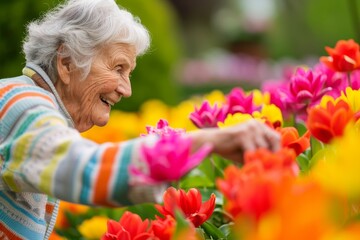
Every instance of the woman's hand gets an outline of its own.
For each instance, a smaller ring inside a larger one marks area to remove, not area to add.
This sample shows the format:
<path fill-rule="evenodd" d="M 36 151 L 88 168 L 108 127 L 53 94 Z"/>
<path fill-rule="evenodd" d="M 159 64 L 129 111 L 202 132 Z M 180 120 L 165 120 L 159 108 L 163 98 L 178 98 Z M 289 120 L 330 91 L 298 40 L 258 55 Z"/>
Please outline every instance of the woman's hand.
<path fill-rule="evenodd" d="M 276 152 L 280 147 L 280 134 L 266 125 L 256 120 L 250 120 L 243 123 L 233 126 L 225 128 L 218 128 L 204 129 L 188 133 L 193 139 L 194 150 L 198 148 L 205 143 L 210 143 L 213 145 L 213 149 L 212 153 L 218 154 L 227 159 L 237 162 L 242 162 L 244 153 L 246 151 L 251 151 L 260 148 L 266 148 Z"/>

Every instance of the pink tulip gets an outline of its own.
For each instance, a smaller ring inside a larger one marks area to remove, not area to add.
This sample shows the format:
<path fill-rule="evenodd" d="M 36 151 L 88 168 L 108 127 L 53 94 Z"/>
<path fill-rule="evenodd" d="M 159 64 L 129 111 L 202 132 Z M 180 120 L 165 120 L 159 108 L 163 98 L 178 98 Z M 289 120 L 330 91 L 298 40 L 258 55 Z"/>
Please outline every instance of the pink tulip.
<path fill-rule="evenodd" d="M 154 146 L 147 146 L 143 145 L 140 150 L 142 159 L 147 165 L 148 168 L 146 172 L 134 166 L 130 166 L 130 172 L 137 177 L 140 182 L 148 184 L 153 184 L 166 181 L 176 181 L 178 180 L 196 166 L 208 155 L 212 148 L 212 145 L 208 144 L 204 145 L 196 152 L 191 155 L 191 138 L 184 135 L 174 134 L 162 135 L 160 137 Z"/>
<path fill-rule="evenodd" d="M 270 98 L 270 103 L 276 105 L 282 112 L 285 117 L 286 117 L 290 114 L 289 110 L 289 106 L 287 104 L 289 92 L 288 88 L 289 84 L 290 83 L 286 80 L 276 80 L 272 81 L 267 81 L 263 83 L 262 88 L 262 92 L 267 93 L 269 94 Z"/>
<path fill-rule="evenodd" d="M 147 133 L 150 134 L 154 134 L 163 135 L 180 134 L 185 133 L 185 129 L 178 129 L 170 127 L 166 119 L 160 119 L 158 122 L 156 127 L 148 126 L 146 126 Z M 144 136 L 144 134 L 141 135 Z"/>
<path fill-rule="evenodd" d="M 233 88 L 229 94 L 227 96 L 228 113 L 230 114 L 241 113 L 246 113 L 251 114 L 257 109 L 254 103 L 253 102 L 253 96 L 252 92 L 248 97 L 241 88 Z"/>
<path fill-rule="evenodd" d="M 351 72 L 351 88 L 354 90 L 359 90 L 360 88 L 360 70 L 353 70 L 355 71 Z"/>
<path fill-rule="evenodd" d="M 198 128 L 202 128 L 217 127 L 217 123 L 219 122 L 223 122 L 225 120 L 227 113 L 227 108 L 226 106 L 221 108 L 219 108 L 216 103 L 212 108 L 208 101 L 204 101 L 199 109 L 195 106 L 195 111 L 190 114 L 190 119 Z"/>
<path fill-rule="evenodd" d="M 322 97 L 326 94 L 331 91 L 331 88 L 325 86 L 326 76 L 320 72 L 316 72 L 311 70 L 306 71 L 302 68 L 298 68 L 296 72 L 293 76 L 290 81 L 289 90 L 289 103 L 292 107 L 293 112 L 297 114 L 300 119 L 306 119 L 306 109 L 319 103 Z"/>
<path fill-rule="evenodd" d="M 324 87 L 326 88 L 328 87 L 332 89 L 327 94 L 327 95 L 331 95 L 334 99 L 341 95 L 341 91 L 344 91 L 348 85 L 348 83 L 347 74 L 342 72 L 337 72 L 330 68 L 325 65 L 325 64 L 321 62 L 314 67 L 314 71 L 320 72 L 326 76 L 324 84 Z"/>

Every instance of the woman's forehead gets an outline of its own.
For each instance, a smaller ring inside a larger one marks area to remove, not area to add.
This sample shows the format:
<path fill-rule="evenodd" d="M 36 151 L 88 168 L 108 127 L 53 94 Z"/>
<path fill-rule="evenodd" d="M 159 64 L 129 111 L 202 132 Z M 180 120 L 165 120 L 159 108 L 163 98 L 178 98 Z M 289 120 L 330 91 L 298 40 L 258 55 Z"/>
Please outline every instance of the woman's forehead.
<path fill-rule="evenodd" d="M 129 44 L 123 43 L 116 43 L 112 44 L 109 44 L 103 47 L 101 51 L 100 56 L 110 60 L 111 61 L 123 62 L 127 62 L 133 68 L 135 68 L 136 62 L 136 50 L 134 46 Z"/>

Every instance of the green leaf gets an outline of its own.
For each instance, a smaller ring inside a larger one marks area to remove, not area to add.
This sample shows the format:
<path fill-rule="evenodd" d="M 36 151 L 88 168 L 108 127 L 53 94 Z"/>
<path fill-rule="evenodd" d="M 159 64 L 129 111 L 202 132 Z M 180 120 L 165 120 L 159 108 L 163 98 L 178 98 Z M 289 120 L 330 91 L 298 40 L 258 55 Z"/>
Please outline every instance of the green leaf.
<path fill-rule="evenodd" d="M 233 220 L 233 217 L 223 209 L 222 205 L 217 205 L 219 206 L 215 207 L 214 211 L 212 214 L 210 219 L 208 219 L 208 222 L 211 222 L 214 226 L 219 227 L 224 226 L 222 225 L 227 224 Z"/>
<path fill-rule="evenodd" d="M 320 160 L 325 158 L 326 157 L 326 153 L 330 150 L 327 148 L 326 148 L 319 150 L 310 160 L 310 166 L 312 167 Z"/>
<path fill-rule="evenodd" d="M 212 155 L 204 160 L 199 166 L 195 168 L 182 178 L 180 182 L 180 187 L 184 189 L 188 189 L 192 187 L 197 187 L 195 188 L 204 187 L 210 187 L 214 188 L 216 179 L 223 176 L 223 171 L 231 162 L 216 155 Z"/>
<path fill-rule="evenodd" d="M 295 127 L 298 131 L 300 137 L 301 136 L 308 130 L 306 126 L 302 123 L 298 123 L 298 121 L 295 125 Z"/>
<path fill-rule="evenodd" d="M 181 211 L 177 210 L 175 211 L 176 227 L 174 235 L 172 239 L 175 240 L 183 240 L 181 239 L 180 239 L 185 231 L 191 227 L 189 222 L 186 220 Z"/>
<path fill-rule="evenodd" d="M 198 168 L 195 168 L 188 174 L 180 180 L 180 188 L 184 189 L 188 189 L 193 187 L 197 188 L 198 187 L 214 187 L 214 180 L 204 173 L 205 172 Z"/>
<path fill-rule="evenodd" d="M 145 204 L 141 204 L 130 206 L 126 209 L 128 210 L 139 215 L 142 219 L 155 219 L 155 215 L 159 215 L 159 213 L 157 209 L 155 208 L 154 204 L 147 203 Z"/>
<path fill-rule="evenodd" d="M 308 151 L 304 152 L 306 153 L 301 153 L 296 159 L 300 169 L 301 173 L 306 174 L 309 172 L 310 168 L 310 159 L 307 153 Z"/>
<path fill-rule="evenodd" d="M 318 152 L 323 149 L 324 149 L 325 145 L 321 142 L 312 136 L 311 136 L 310 140 L 311 148 L 311 157 L 315 155 Z"/>
<path fill-rule="evenodd" d="M 232 232 L 230 231 L 233 229 L 231 229 L 234 224 L 231 221 L 230 223 L 224 224 L 218 228 L 220 229 L 218 230 L 222 231 L 225 236 L 228 237 L 230 236 Z"/>
<path fill-rule="evenodd" d="M 216 198 L 216 204 L 221 205 L 222 205 L 224 201 L 223 194 L 220 192 L 215 188 L 197 188 L 201 193 L 202 197 L 202 201 L 205 201 L 209 199 L 211 195 L 211 194 L 215 194 Z"/>
<path fill-rule="evenodd" d="M 201 227 L 207 235 L 213 239 L 226 239 L 226 237 L 224 233 L 218 228 L 208 221 L 201 225 Z"/>

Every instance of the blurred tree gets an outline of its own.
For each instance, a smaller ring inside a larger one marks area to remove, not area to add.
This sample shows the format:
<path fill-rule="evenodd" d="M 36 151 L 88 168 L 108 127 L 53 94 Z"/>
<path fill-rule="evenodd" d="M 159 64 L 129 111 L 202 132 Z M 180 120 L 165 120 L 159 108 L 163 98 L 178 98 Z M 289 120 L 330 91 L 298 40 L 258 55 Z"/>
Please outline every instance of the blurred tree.
<path fill-rule="evenodd" d="M 25 36 L 25 32 L 26 24 L 30 21 L 38 18 L 41 13 L 54 6 L 55 6 L 58 1 L 54 0 L 41 1 L 33 0 L 27 0 L 25 1 L 0 1 L 0 60 L 1 64 L 0 71 L 0 78 L 15 76 L 20 74 L 25 62 L 22 52 L 22 41 Z"/>
<path fill-rule="evenodd" d="M 134 93 L 132 97 L 124 100 L 116 107 L 123 110 L 135 111 L 138 110 L 141 104 L 148 99 L 157 98 L 169 104 L 175 104 L 179 101 L 181 93 L 181 88 L 176 83 L 174 73 L 178 62 L 182 59 L 184 46 L 178 30 L 177 20 L 171 6 L 164 0 L 119 0 L 118 3 L 140 18 L 143 24 L 149 29 L 152 39 L 152 45 L 150 51 L 145 55 L 138 59 L 137 67 L 134 72 L 131 79 Z M 15 76 L 20 74 L 25 62 L 22 52 L 22 41 L 25 36 L 26 26 L 27 23 L 38 18 L 43 13 L 57 4 L 63 2 L 63 0 L 48 0 L 44 1 L 32 0 L 27 0 L 23 1 L 0 1 L 0 60 L 1 64 L 0 73 L 0 78 Z"/>
<path fill-rule="evenodd" d="M 357 14 L 360 9 L 360 4 L 356 4 L 356 0 L 340 1 L 318 0 L 304 0 L 300 1 L 296 0 L 277 0 L 277 16 L 272 26 L 267 33 L 267 46 L 272 57 L 277 58 L 288 56 L 298 58 L 305 57 L 311 55 L 317 56 L 326 54 L 323 46 L 329 46 L 333 47 L 338 40 L 343 39 L 348 39 L 352 38 L 358 42 L 360 41 L 358 36 L 360 28 L 359 21 Z"/>
<path fill-rule="evenodd" d="M 183 37 L 186 43 L 186 50 L 187 56 L 192 57 L 198 57 L 207 52 L 211 48 L 216 45 L 219 37 L 215 31 L 212 21 L 215 13 L 224 6 L 226 5 L 228 0 L 220 0 L 222 1 L 214 0 L 166 0 L 172 4 L 175 9 L 178 16 L 181 22 L 181 29 L 183 33 Z"/>
<path fill-rule="evenodd" d="M 132 97 L 123 100 L 117 107 L 123 110 L 137 110 L 144 101 L 155 98 L 161 100 L 170 105 L 174 105 L 179 102 L 182 94 L 182 89 L 176 80 L 176 70 L 184 56 L 184 44 L 183 39 L 180 34 L 179 23 L 172 7 L 166 0 L 117 0 L 119 4 L 140 18 L 142 23 L 148 28 L 152 39 L 151 49 L 148 53 L 138 59 L 136 68 L 132 75 L 132 85 L 134 93 Z"/>

